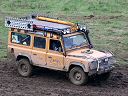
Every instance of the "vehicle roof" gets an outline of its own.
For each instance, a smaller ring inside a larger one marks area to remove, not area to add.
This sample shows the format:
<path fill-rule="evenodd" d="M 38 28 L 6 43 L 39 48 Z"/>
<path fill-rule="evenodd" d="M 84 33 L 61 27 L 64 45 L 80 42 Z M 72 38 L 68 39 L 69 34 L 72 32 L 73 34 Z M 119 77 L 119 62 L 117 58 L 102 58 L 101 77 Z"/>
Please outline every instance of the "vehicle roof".
<path fill-rule="evenodd" d="M 42 26 L 47 26 L 48 27 L 62 29 L 71 28 L 71 26 L 57 23 L 50 22 L 46 21 L 42 21 L 34 19 L 29 19 L 32 20 L 34 24 Z"/>

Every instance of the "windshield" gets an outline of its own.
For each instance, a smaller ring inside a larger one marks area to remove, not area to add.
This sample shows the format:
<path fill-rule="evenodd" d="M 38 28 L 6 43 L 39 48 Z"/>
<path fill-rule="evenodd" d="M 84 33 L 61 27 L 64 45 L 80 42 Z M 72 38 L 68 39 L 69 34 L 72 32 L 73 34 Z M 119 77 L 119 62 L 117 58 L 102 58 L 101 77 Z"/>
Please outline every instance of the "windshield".
<path fill-rule="evenodd" d="M 80 47 L 86 45 L 88 43 L 86 37 L 82 34 L 77 34 L 79 35 L 67 36 L 69 37 L 64 37 L 64 44 L 66 49 L 70 49 L 76 47 Z"/>

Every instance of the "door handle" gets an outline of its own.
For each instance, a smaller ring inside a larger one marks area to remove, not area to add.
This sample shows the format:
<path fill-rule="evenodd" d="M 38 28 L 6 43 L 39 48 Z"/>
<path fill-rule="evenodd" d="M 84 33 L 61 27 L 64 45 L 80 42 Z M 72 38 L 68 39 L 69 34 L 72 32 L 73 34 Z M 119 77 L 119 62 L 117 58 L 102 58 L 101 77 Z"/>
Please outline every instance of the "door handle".
<path fill-rule="evenodd" d="M 48 56 L 48 58 L 53 58 L 50 56 Z"/>
<path fill-rule="evenodd" d="M 38 54 L 34 54 L 32 55 L 36 55 Z"/>

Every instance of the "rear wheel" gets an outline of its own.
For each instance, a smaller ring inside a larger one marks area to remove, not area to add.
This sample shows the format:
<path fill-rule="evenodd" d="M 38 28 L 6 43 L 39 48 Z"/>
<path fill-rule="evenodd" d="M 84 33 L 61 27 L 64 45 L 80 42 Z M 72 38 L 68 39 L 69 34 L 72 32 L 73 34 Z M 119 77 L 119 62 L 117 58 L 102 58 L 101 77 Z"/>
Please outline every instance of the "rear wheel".
<path fill-rule="evenodd" d="M 88 80 L 88 76 L 87 73 L 84 72 L 82 68 L 78 67 L 75 67 L 71 69 L 69 73 L 69 78 L 72 83 L 76 85 L 82 85 L 86 84 Z"/>
<path fill-rule="evenodd" d="M 26 59 L 22 59 L 18 61 L 18 71 L 21 76 L 27 77 L 32 75 L 32 70 L 33 68 L 29 61 Z"/>

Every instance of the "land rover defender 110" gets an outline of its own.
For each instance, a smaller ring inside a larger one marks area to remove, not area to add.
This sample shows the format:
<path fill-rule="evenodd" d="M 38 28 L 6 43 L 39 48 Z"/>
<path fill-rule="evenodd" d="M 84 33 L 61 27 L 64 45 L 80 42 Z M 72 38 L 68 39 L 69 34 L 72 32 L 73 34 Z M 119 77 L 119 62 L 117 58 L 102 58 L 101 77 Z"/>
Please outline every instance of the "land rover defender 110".
<path fill-rule="evenodd" d="M 22 18 L 17 18 L 7 17 L 5 20 L 5 26 L 10 28 L 9 34 L 8 37 L 8 52 L 10 57 L 17 62 L 17 68 L 20 75 L 25 77 L 33 75 L 32 74 L 32 73 L 34 66 L 37 66 L 51 69 L 56 70 L 64 71 L 68 73 L 69 78 L 72 83 L 78 85 L 83 85 L 87 83 L 88 79 L 88 77 L 94 74 L 102 75 L 103 77 L 108 78 L 113 68 L 113 64 L 115 63 L 115 60 L 112 53 L 110 52 L 104 52 L 98 51 L 93 49 L 93 46 L 89 38 L 89 30 L 85 27 L 87 26 L 82 26 L 78 24 L 58 20 L 44 17 L 40 16 L 34 16 L 30 17 Z"/>

